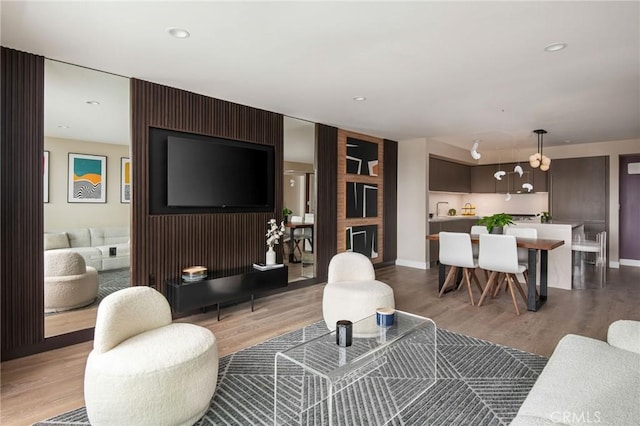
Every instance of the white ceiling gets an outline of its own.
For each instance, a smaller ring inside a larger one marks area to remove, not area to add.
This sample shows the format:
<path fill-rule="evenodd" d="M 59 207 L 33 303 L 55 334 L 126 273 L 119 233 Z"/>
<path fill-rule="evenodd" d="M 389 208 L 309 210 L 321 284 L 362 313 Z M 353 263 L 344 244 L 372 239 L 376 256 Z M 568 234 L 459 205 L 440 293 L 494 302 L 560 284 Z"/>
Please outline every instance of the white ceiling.
<path fill-rule="evenodd" d="M 59 62 L 47 60 L 45 64 L 45 104 L 44 108 L 45 136 L 105 143 L 129 145 L 131 139 L 129 106 L 130 102 L 129 89 L 129 82 L 127 78 Z M 97 101 L 99 105 L 88 104 L 87 101 Z"/>
<path fill-rule="evenodd" d="M 640 138 L 640 2 L 539 2 L 204 2 L 97 2 L 2 2 L 2 45 L 50 58 L 154 82 L 288 115 L 394 140 L 424 137 L 467 148 L 475 138 L 482 140 L 481 149 L 512 147 L 514 143 L 535 146 L 534 129 L 546 128 L 545 145 Z M 182 27 L 192 32 L 189 39 L 174 39 L 165 32 L 167 27 Z M 554 42 L 567 42 L 567 49 L 549 54 L 542 49 Z M 353 96 L 367 96 L 366 102 L 353 102 Z"/>

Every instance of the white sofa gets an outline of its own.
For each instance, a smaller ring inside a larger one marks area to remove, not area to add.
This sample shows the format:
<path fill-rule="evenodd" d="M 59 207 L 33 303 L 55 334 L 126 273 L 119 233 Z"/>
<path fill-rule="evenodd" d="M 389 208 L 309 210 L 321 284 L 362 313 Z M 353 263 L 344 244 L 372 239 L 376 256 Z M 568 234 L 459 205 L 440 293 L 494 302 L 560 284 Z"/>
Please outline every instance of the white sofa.
<path fill-rule="evenodd" d="M 621 320 L 611 324 L 608 331 L 607 342 L 571 334 L 562 338 L 523 404 L 511 426 L 572 425 L 594 424 L 617 426 L 640 425 L 640 321 Z"/>
<path fill-rule="evenodd" d="M 96 227 L 68 229 L 44 232 L 44 250 L 71 250 L 80 254 L 85 260 L 86 265 L 94 268 L 99 271 L 123 268 L 128 268 L 130 264 L 130 227 Z M 116 255 L 112 256 L 109 251 L 114 246 L 116 250 Z"/>

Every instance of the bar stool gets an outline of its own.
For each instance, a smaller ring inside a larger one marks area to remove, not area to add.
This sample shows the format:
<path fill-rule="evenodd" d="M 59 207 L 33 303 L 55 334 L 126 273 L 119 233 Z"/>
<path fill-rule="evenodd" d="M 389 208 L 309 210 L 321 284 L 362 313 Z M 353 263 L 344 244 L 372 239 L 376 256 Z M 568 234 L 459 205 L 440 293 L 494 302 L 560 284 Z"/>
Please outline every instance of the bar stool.
<path fill-rule="evenodd" d="M 588 283 L 593 283 L 598 287 L 602 287 L 606 280 L 606 230 L 596 234 L 596 241 L 581 238 L 582 236 L 572 242 L 573 262 L 572 280 L 574 288 L 586 288 Z M 590 262 L 587 258 L 588 253 L 595 253 L 595 260 Z M 593 271 L 592 276 L 588 276 L 586 270 L 590 267 Z"/>
<path fill-rule="evenodd" d="M 520 314 L 515 294 L 514 287 L 517 289 L 526 304 L 527 298 L 522 288 L 514 274 L 526 272 L 527 266 L 518 263 L 517 245 L 515 236 L 511 235 L 481 234 L 480 236 L 479 267 L 492 272 L 480 300 L 477 306 L 481 306 L 486 297 L 497 283 L 497 277 L 499 273 L 505 273 L 508 286 L 517 315 L 521 315 Z"/>
<path fill-rule="evenodd" d="M 439 232 L 439 259 L 440 263 L 451 267 L 439 295 L 440 298 L 453 279 L 455 285 L 457 268 L 463 268 L 463 278 L 458 287 L 466 282 L 471 305 L 475 305 L 471 287 L 472 279 L 482 294 L 483 290 L 479 282 L 475 272 L 478 266 L 477 260 L 473 258 L 470 235 L 465 233 Z"/>

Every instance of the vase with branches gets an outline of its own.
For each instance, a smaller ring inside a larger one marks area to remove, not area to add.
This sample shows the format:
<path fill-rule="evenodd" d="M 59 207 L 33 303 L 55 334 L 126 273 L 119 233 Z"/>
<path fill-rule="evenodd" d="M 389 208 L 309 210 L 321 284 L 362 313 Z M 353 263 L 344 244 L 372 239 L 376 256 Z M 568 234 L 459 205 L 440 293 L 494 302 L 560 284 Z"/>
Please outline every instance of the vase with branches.
<path fill-rule="evenodd" d="M 266 240 L 266 244 L 269 248 L 266 254 L 266 265 L 274 265 L 276 262 L 276 253 L 274 250 L 274 245 L 279 244 L 280 237 L 284 235 L 285 229 L 284 222 L 281 222 L 279 227 L 276 220 L 272 218 L 267 223 L 267 233 L 265 234 Z"/>

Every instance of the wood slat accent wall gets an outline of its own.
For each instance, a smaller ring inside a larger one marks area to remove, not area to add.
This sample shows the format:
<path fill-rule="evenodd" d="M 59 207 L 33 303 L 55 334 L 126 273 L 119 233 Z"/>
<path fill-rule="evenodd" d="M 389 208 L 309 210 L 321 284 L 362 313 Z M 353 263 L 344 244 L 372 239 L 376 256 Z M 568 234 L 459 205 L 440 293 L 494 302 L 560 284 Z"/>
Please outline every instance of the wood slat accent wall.
<path fill-rule="evenodd" d="M 397 258 L 397 185 L 398 177 L 398 142 L 384 139 L 384 174 L 383 178 L 384 182 L 385 194 L 383 201 L 384 207 L 383 211 L 384 235 L 384 262 L 394 262 Z"/>
<path fill-rule="evenodd" d="M 336 192 L 337 182 L 337 152 L 338 128 L 316 123 L 316 152 L 315 156 L 317 165 L 317 210 L 315 224 L 316 239 L 314 237 L 316 248 L 316 278 L 321 282 L 326 281 L 328 273 L 328 266 L 331 259 L 336 253 L 337 243 L 336 237 L 337 221 L 337 196 Z"/>
<path fill-rule="evenodd" d="M 0 274 L 1 283 L 2 353 L 3 360 L 16 348 L 38 344 L 44 341 L 44 314 L 43 287 L 44 283 L 43 248 L 43 181 L 42 177 L 44 138 L 44 57 L 1 47 L 1 97 L 2 118 L 0 170 L 1 182 L 0 202 L 2 206 L 1 225 L 1 250 L 2 266 Z"/>
<path fill-rule="evenodd" d="M 160 291 L 165 292 L 165 280 L 179 277 L 184 266 L 203 265 L 212 270 L 234 269 L 264 260 L 267 249 L 264 236 L 268 220 L 273 217 L 280 218 L 282 209 L 283 149 L 283 119 L 282 115 L 136 79 L 131 79 L 132 130 L 132 285 L 153 285 Z M 148 205 L 148 130 L 149 126 L 239 140 L 275 146 L 275 211 L 263 213 L 229 213 L 207 214 L 150 215 Z"/>
<path fill-rule="evenodd" d="M 383 177 L 385 173 L 385 162 L 383 146 L 383 139 L 339 129 L 338 133 L 337 156 L 337 226 L 336 230 L 337 246 L 336 248 L 338 253 L 346 251 L 345 233 L 348 226 L 377 225 L 378 251 L 378 258 L 371 259 L 374 264 L 383 262 L 384 254 L 384 245 L 385 235 L 383 218 L 384 212 L 384 207 L 383 200 L 385 196 L 384 182 Z M 346 218 L 346 181 L 353 182 L 373 183 L 378 185 L 378 204 L 377 206 L 378 216 L 374 218 Z M 346 174 L 346 147 L 347 137 L 353 138 L 374 143 L 378 145 L 378 176 L 374 177 L 370 176 L 350 174 Z"/>

